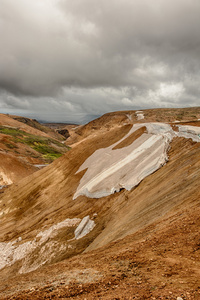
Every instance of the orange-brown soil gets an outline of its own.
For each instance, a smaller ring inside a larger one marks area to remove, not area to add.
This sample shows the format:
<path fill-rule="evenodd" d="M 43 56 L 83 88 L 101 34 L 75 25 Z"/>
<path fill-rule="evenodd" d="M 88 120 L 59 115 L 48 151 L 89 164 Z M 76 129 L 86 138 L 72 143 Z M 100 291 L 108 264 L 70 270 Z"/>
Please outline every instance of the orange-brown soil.
<path fill-rule="evenodd" d="M 1 153 L 0 151 L 0 159 L 1 163 L 0 168 L 0 185 L 4 185 L 8 179 L 8 184 L 10 184 L 14 182 L 17 182 L 23 178 L 31 174 L 37 170 L 37 168 L 27 163 L 27 164 L 23 161 L 12 155 L 5 153 Z"/>
<path fill-rule="evenodd" d="M 200 174 L 200 144 L 184 138 L 174 138 L 170 145 L 169 160 L 163 167 L 143 180 L 139 185 L 130 191 L 122 190 L 118 193 L 98 199 L 94 199 L 81 196 L 75 200 L 71 200 L 85 171 L 75 174 L 82 164 L 95 150 L 109 146 L 118 141 L 128 133 L 134 121 L 128 121 L 125 112 L 112 114 L 83 127 L 79 127 L 80 138 L 77 144 L 66 154 L 47 167 L 33 174 L 4 190 L 0 196 L 0 211 L 6 211 L 1 217 L 0 238 L 1 242 L 11 241 L 21 236 L 23 242 L 33 240 L 38 232 L 67 218 L 82 218 L 88 215 L 95 220 L 96 227 L 81 240 L 70 240 L 74 232 L 61 230 L 54 239 L 50 238 L 44 246 L 45 252 L 38 249 L 31 253 L 28 262 L 30 266 L 39 260 L 38 255 L 44 259 L 44 264 L 34 271 L 23 274 L 18 273 L 21 267 L 28 263 L 23 258 L 15 263 L 0 270 L 0 299 L 172 299 L 200 299 L 200 245 L 199 241 L 200 211 L 200 192 L 199 188 Z M 49 244 L 56 239 L 57 244 L 67 244 L 67 250 L 63 252 L 55 251 L 55 256 L 49 257 Z M 106 128 L 107 117 L 111 121 Z M 95 125 L 98 129 L 90 129 Z M 160 111 L 156 110 L 157 116 Z"/>
<path fill-rule="evenodd" d="M 119 149 L 126 147 L 131 144 L 146 131 L 146 127 L 145 126 L 141 128 L 140 128 L 134 132 L 126 138 L 121 142 L 111 149 L 114 149 L 112 150 Z"/>
<path fill-rule="evenodd" d="M 71 259 L 55 264 L 50 267 L 45 267 L 25 275 L 21 275 L 3 282 L 1 289 L 1 299 L 72 299 L 177 299 L 178 296 L 184 299 L 200 299 L 200 255 L 199 232 L 200 220 L 199 216 L 200 210 L 200 206 L 192 203 L 187 209 L 180 210 L 174 214 L 169 214 L 160 221 L 155 222 L 134 234 L 130 235 L 123 239 L 88 253 L 79 255 Z"/>
<path fill-rule="evenodd" d="M 70 137 L 66 140 L 68 145 L 72 145 L 79 142 L 84 139 L 92 136 L 102 131 L 108 131 L 114 127 L 118 126 L 122 126 L 126 124 L 130 124 L 152 122 L 165 122 L 169 123 L 177 121 L 182 122 L 182 124 L 186 124 L 192 122 L 197 126 L 199 126 L 200 114 L 200 107 L 192 107 L 190 108 L 177 108 L 171 109 L 173 108 L 159 109 L 147 109 L 143 110 L 144 119 L 140 120 L 137 120 L 137 116 L 136 111 L 123 111 L 108 113 L 104 115 L 99 118 L 92 121 L 85 125 L 78 126 L 74 128 L 69 128 Z"/>

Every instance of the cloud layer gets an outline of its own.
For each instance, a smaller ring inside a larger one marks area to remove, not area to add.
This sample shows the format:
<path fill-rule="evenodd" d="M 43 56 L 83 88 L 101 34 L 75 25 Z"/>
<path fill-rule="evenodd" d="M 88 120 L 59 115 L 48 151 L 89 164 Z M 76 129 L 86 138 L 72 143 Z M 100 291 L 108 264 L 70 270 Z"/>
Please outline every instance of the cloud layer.
<path fill-rule="evenodd" d="M 0 49 L 0 107 L 2 111 L 12 111 L 28 113 L 40 118 L 52 118 L 63 121 L 71 118 L 80 122 L 105 112 L 120 109 L 131 109 L 154 107 L 163 107 L 198 106 L 200 102 L 199 98 L 200 64 L 200 2 L 196 0 L 151 0 L 97 0 L 34 0 L 0 0 L 0 34 L 1 38 Z"/>

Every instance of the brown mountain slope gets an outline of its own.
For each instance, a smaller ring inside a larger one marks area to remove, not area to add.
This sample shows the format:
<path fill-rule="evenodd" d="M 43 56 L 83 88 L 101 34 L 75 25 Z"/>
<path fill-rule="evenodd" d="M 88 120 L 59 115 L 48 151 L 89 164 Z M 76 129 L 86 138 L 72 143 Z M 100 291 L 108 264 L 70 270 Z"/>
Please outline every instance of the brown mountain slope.
<path fill-rule="evenodd" d="M 26 163 L 18 158 L 14 157 L 14 156 L 7 153 L 1 153 L 0 151 L 0 162 L 1 160 L 0 169 L 0 186 L 8 185 L 14 183 L 12 182 L 17 182 L 27 176 L 38 170 L 37 167 L 35 167 L 30 164 Z"/>
<path fill-rule="evenodd" d="M 104 148 L 117 142 L 131 129 L 131 124 L 119 126 L 118 122 L 108 130 L 99 130 L 98 134 L 85 138 L 69 152 L 49 166 L 13 185 L 3 192 L 0 199 L 1 224 L 0 233 L 1 242 L 10 242 L 5 253 L 9 250 L 6 263 L 0 272 L 2 277 L 7 279 L 6 283 L 2 280 L 1 285 L 2 297 L 14 292 L 15 287 L 19 292 L 28 289 L 15 299 L 42 299 L 46 297 L 76 298 L 97 299 L 115 299 L 116 295 L 121 299 L 128 299 L 134 294 L 137 299 L 156 299 L 162 296 L 171 299 L 182 295 L 191 299 L 197 299 L 199 282 L 198 278 L 199 270 L 199 246 L 198 241 L 200 193 L 198 188 L 200 176 L 200 143 L 180 137 L 174 138 L 170 145 L 169 160 L 163 167 L 147 177 L 136 187 L 130 191 L 125 190 L 97 199 L 80 196 L 74 201 L 73 196 L 85 171 L 75 173 L 86 159 L 97 149 Z M 74 239 L 74 231 L 82 218 L 89 215 L 96 225 L 87 235 L 79 239 Z M 67 219 L 74 220 L 72 225 L 52 229 L 52 225 L 59 224 Z M 12 258 L 12 252 L 13 246 L 18 250 Z M 126 143 L 119 143 L 120 147 L 127 147 Z M 24 273 L 31 272 L 20 276 L 17 272 Z M 84 249 L 86 253 L 79 255 Z M 30 290 L 33 286 L 37 291 Z"/>
<path fill-rule="evenodd" d="M 0 114 L 0 151 L 1 155 L 0 176 L 0 185 L 7 185 L 18 181 L 28 175 L 38 170 L 39 169 L 33 165 L 38 165 L 48 163 L 60 156 L 68 150 L 66 146 L 55 138 L 64 139 L 59 134 L 40 125 L 37 121 L 25 118 Z"/>
<path fill-rule="evenodd" d="M 44 132 L 38 129 L 28 125 L 24 123 L 17 120 L 13 119 L 13 117 L 8 115 L 2 114 L 0 114 L 0 125 L 6 126 L 10 126 L 24 131 L 28 133 L 33 134 L 40 136 L 44 136 L 46 137 L 48 136 L 47 133 Z"/>
<path fill-rule="evenodd" d="M 85 138 L 92 136 L 100 132 L 98 131 L 106 132 L 113 128 L 113 127 L 120 126 L 127 124 L 143 123 L 150 122 L 168 122 L 170 123 L 175 121 L 184 123 L 190 121 L 192 121 L 199 124 L 200 122 L 200 107 L 192 107 L 190 108 L 180 108 L 152 109 L 148 109 L 141 111 L 144 115 L 144 119 L 138 119 L 137 115 L 137 111 L 123 111 L 107 113 L 99 118 L 92 121 L 85 125 L 78 126 L 69 130 L 71 136 L 67 140 L 67 144 L 70 145 L 79 142 Z"/>
<path fill-rule="evenodd" d="M 7 281 L 3 280 L 1 284 L 0 294 L 1 299 L 35 300 L 36 299 L 110 299 L 149 299 L 153 300 L 158 299 L 169 299 L 173 300 L 179 297 L 183 299 L 199 299 L 200 294 L 199 279 L 200 270 L 199 231 L 200 221 L 199 217 L 200 209 L 199 204 L 193 203 L 188 207 L 173 214 L 167 214 L 164 218 L 121 240 L 109 244 L 99 249 L 83 254 L 53 265 L 44 267 L 34 272 L 28 274 L 18 276 Z"/>
<path fill-rule="evenodd" d="M 56 130 L 52 130 L 52 129 L 39 123 L 37 120 L 13 115 L 8 115 L 13 119 L 25 124 L 35 129 L 37 129 L 42 132 L 47 133 L 49 137 L 59 140 L 63 140 L 62 134 L 61 136 Z"/>

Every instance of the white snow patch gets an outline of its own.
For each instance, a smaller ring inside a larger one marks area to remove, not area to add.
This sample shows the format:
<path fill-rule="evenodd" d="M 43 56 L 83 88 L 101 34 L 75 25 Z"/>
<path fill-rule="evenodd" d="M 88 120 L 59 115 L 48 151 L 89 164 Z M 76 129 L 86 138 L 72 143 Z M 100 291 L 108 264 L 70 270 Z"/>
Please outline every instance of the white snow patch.
<path fill-rule="evenodd" d="M 78 226 L 75 231 L 75 239 L 79 239 L 83 237 L 89 233 L 91 231 L 92 231 L 95 226 L 95 223 L 92 219 L 91 221 L 89 216 L 87 216 L 83 218 L 81 222 Z"/>
<path fill-rule="evenodd" d="M 162 123 L 146 123 L 144 124 L 134 124 L 132 128 L 126 136 L 118 142 L 107 148 L 97 150 L 85 161 L 78 171 L 78 172 L 87 168 L 86 172 L 82 178 L 73 199 L 75 199 L 80 195 L 85 195 L 92 198 L 98 198 L 109 195 L 123 188 L 129 190 L 139 183 L 144 178 L 162 166 L 167 160 L 167 151 L 169 143 L 175 135 L 170 125 Z M 130 145 L 121 149 L 112 150 L 115 146 L 135 131 L 144 126 L 146 126 L 148 133 L 144 133 L 135 141 Z"/>
<path fill-rule="evenodd" d="M 45 167 L 49 165 L 50 164 L 34 164 L 34 166 L 40 169 Z"/>
<path fill-rule="evenodd" d="M 0 185 L 0 190 L 7 186 L 8 185 Z"/>
<path fill-rule="evenodd" d="M 32 243 L 31 241 L 17 246 L 15 241 L 11 242 L 7 242 L 9 243 L 4 242 L 1 242 L 0 245 L 0 269 L 4 268 L 7 265 L 11 265 L 16 262 L 16 261 L 21 259 L 27 255 L 27 253 L 32 252 L 36 247 L 36 246 L 35 242 Z"/>
<path fill-rule="evenodd" d="M 122 188 L 129 190 L 136 186 L 142 180 L 165 164 L 168 159 L 167 152 L 169 144 L 174 137 L 179 136 L 179 137 L 192 138 L 193 141 L 200 142 L 200 127 L 181 125 L 177 125 L 179 129 L 179 132 L 175 132 L 169 124 L 163 123 L 143 123 L 139 124 L 134 124 L 132 128 L 126 136 L 116 143 L 109 147 L 97 150 L 84 162 L 77 172 L 87 169 L 79 184 L 76 192 L 73 198 L 74 199 L 81 195 L 93 198 L 99 198 L 118 192 Z M 144 126 L 147 128 L 147 133 L 143 133 L 140 137 L 131 144 L 121 149 L 117 149 L 113 150 L 116 145 L 120 143 L 135 131 Z"/>
<path fill-rule="evenodd" d="M 128 114 L 126 114 L 126 115 L 130 122 L 131 120 L 132 122 L 132 115 Z"/>
<path fill-rule="evenodd" d="M 195 126 L 183 125 L 177 125 L 179 130 L 178 136 L 181 137 L 187 138 L 191 138 L 192 140 L 196 142 L 200 142 L 200 127 Z"/>
<path fill-rule="evenodd" d="M 55 236 L 56 235 L 58 230 L 64 227 L 71 227 L 77 225 L 80 221 L 80 219 L 76 218 L 72 219 L 67 219 L 59 223 L 52 226 L 46 230 L 37 234 L 36 238 L 39 237 L 40 237 L 40 243 L 44 243 L 45 242 L 51 237 L 51 238 Z"/>
<path fill-rule="evenodd" d="M 15 263 L 17 261 L 22 259 L 26 257 L 38 247 L 42 245 L 43 243 L 47 242 L 49 238 L 56 236 L 58 230 L 64 227 L 72 227 L 77 225 L 81 220 L 82 219 L 76 218 L 72 219 L 67 219 L 57 224 L 52 226 L 46 230 L 41 232 L 37 234 L 36 238 L 34 240 L 25 242 L 26 243 L 19 244 L 20 241 L 21 243 L 21 237 L 13 241 L 7 242 L 0 242 L 0 269 L 4 268 L 7 265 L 11 265 Z"/>
<path fill-rule="evenodd" d="M 0 185 L 9 185 L 13 183 L 11 179 L 2 171 L 0 171 Z"/>
<path fill-rule="evenodd" d="M 143 111 L 136 111 L 137 120 L 145 119 L 144 118 L 144 116 Z"/>
<path fill-rule="evenodd" d="M 65 252 L 66 252 L 67 246 L 59 243 L 56 241 L 49 241 L 49 242 L 42 245 L 41 246 L 38 250 L 38 252 L 37 256 L 33 260 L 31 256 L 27 255 L 26 255 L 24 259 L 23 264 L 19 271 L 20 274 L 27 273 L 33 271 L 37 269 L 52 259 L 55 258 L 58 253 Z"/>
<path fill-rule="evenodd" d="M 137 120 L 139 120 L 144 119 L 144 115 L 142 114 L 138 114 L 137 116 Z"/>
<path fill-rule="evenodd" d="M 168 136 L 171 141 L 175 134 L 173 130 L 169 124 L 163 123 L 145 123 L 140 125 L 146 126 L 148 133 L 151 134 L 157 135 Z"/>

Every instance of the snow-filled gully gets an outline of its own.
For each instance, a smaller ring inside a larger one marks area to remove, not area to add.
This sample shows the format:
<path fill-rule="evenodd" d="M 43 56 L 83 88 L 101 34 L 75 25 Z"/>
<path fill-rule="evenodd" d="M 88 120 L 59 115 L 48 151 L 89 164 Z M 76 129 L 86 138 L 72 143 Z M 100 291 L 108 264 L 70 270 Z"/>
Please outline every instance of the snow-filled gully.
<path fill-rule="evenodd" d="M 168 161 L 167 151 L 170 143 L 173 138 L 177 136 L 181 137 L 190 138 L 199 143 L 200 139 L 200 127 L 178 125 L 179 132 L 175 132 L 170 125 L 163 123 L 144 123 L 142 124 L 134 124 L 132 128 L 124 138 L 111 146 L 103 149 L 100 149 L 95 152 L 82 164 L 77 173 L 87 168 L 87 170 L 81 180 L 73 199 L 76 199 L 78 196 L 83 195 L 93 198 L 98 198 L 109 195 L 120 190 L 122 188 L 129 190 L 138 185 L 140 181 L 164 165 Z M 123 148 L 113 150 L 115 147 L 137 130 L 145 125 L 147 131 L 131 144 Z"/>

